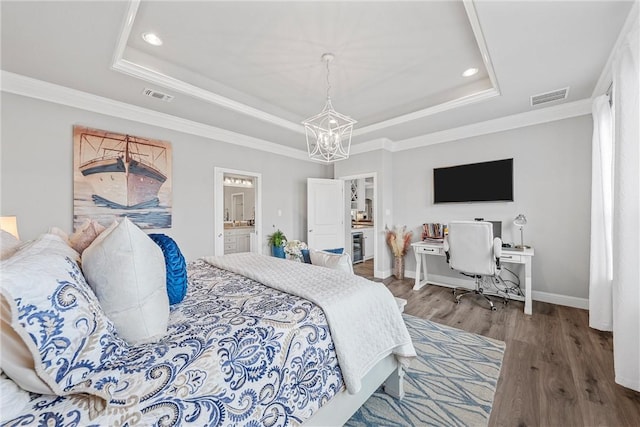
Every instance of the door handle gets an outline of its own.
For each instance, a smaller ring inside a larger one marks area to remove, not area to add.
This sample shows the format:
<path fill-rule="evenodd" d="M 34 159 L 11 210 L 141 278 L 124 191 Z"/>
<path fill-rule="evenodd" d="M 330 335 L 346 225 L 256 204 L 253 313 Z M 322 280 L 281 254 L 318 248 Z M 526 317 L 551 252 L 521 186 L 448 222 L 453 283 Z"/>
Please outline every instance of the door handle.
<path fill-rule="evenodd" d="M 222 237 L 222 233 L 221 232 L 218 236 L 219 238 Z"/>
<path fill-rule="evenodd" d="M 308 232 L 313 232 L 313 229 L 309 229 Z"/>

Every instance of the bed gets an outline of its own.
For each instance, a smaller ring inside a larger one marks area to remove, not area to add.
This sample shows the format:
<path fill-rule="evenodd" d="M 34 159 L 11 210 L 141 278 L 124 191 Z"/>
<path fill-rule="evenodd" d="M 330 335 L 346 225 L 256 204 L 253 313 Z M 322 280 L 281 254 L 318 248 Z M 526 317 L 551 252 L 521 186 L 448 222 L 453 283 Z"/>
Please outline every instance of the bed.
<path fill-rule="evenodd" d="M 253 254 L 237 255 L 197 260 L 188 264 L 189 287 L 185 299 L 171 307 L 167 334 L 157 342 L 129 346 L 107 323 L 107 333 L 99 339 L 108 348 L 109 358 L 102 350 L 100 376 L 92 379 L 94 388 L 109 394 L 60 393 L 64 395 L 30 393 L 26 404 L 15 417 L 3 421 L 3 426 L 49 425 L 54 426 L 150 425 L 239 426 L 340 425 L 384 382 L 388 393 L 402 397 L 402 368 L 415 353 L 410 341 L 391 341 L 378 347 L 362 343 L 353 345 L 370 352 L 354 364 L 344 358 L 359 359 L 349 355 L 348 344 L 336 342 L 353 340 L 349 333 L 336 333 L 336 323 L 342 309 L 321 308 L 318 304 L 318 284 L 334 280 L 333 298 L 346 299 L 338 283 L 355 281 L 360 288 L 376 289 L 382 294 L 389 291 L 381 285 L 320 267 L 310 266 Z M 68 276 L 56 282 L 74 282 L 75 299 L 82 294 L 90 299 L 82 273 L 75 260 L 59 254 L 50 259 L 62 264 Z M 353 310 L 356 314 L 382 310 L 376 304 L 396 307 L 390 293 L 372 306 Z M 285 285 L 268 286 L 254 278 L 262 277 L 264 282 L 278 279 L 286 269 Z M 380 332 L 357 329 L 357 333 L 368 341 Z M 4 298 L 21 298 L 11 294 L 3 283 Z M 304 297 L 300 296 L 297 287 L 312 290 Z M 24 307 L 17 303 L 13 308 L 24 314 Z M 51 299 L 60 299 L 54 291 Z M 395 331 L 391 335 L 403 335 Z"/>

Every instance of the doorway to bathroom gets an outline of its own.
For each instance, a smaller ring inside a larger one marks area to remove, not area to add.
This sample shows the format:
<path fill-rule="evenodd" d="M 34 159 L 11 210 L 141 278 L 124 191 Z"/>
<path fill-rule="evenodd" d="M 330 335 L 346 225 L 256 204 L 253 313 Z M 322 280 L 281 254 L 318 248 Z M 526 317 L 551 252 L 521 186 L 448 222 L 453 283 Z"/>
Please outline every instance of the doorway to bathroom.
<path fill-rule="evenodd" d="M 214 228 L 215 232 L 214 239 L 214 251 L 215 255 L 243 252 L 251 252 L 262 253 L 262 246 L 258 237 L 262 235 L 261 204 L 261 174 L 248 171 L 243 171 L 216 167 L 214 174 Z"/>

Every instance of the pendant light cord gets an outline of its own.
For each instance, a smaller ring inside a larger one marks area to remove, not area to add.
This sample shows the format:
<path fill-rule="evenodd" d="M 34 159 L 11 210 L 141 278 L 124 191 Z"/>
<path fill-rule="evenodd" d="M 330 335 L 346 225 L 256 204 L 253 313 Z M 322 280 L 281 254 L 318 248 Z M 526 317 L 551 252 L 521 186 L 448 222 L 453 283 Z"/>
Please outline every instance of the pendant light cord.
<path fill-rule="evenodd" d="M 330 99 L 330 91 L 331 87 L 330 80 L 330 71 L 329 64 L 330 60 L 326 60 L 327 78 L 326 76 L 327 86 L 327 99 Z"/>

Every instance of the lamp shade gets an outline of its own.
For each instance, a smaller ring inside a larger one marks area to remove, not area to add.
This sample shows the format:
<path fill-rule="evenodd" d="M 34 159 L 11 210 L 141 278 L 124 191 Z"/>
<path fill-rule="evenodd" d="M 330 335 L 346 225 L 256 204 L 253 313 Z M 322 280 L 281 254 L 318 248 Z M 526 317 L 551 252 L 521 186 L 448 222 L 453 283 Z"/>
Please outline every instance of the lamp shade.
<path fill-rule="evenodd" d="M 19 239 L 19 236 L 17 226 L 17 216 L 4 216 L 0 218 L 0 229 L 4 230 Z"/>
<path fill-rule="evenodd" d="M 514 225 L 521 227 L 525 226 L 527 224 L 527 220 L 524 214 L 520 214 L 513 220 Z"/>

